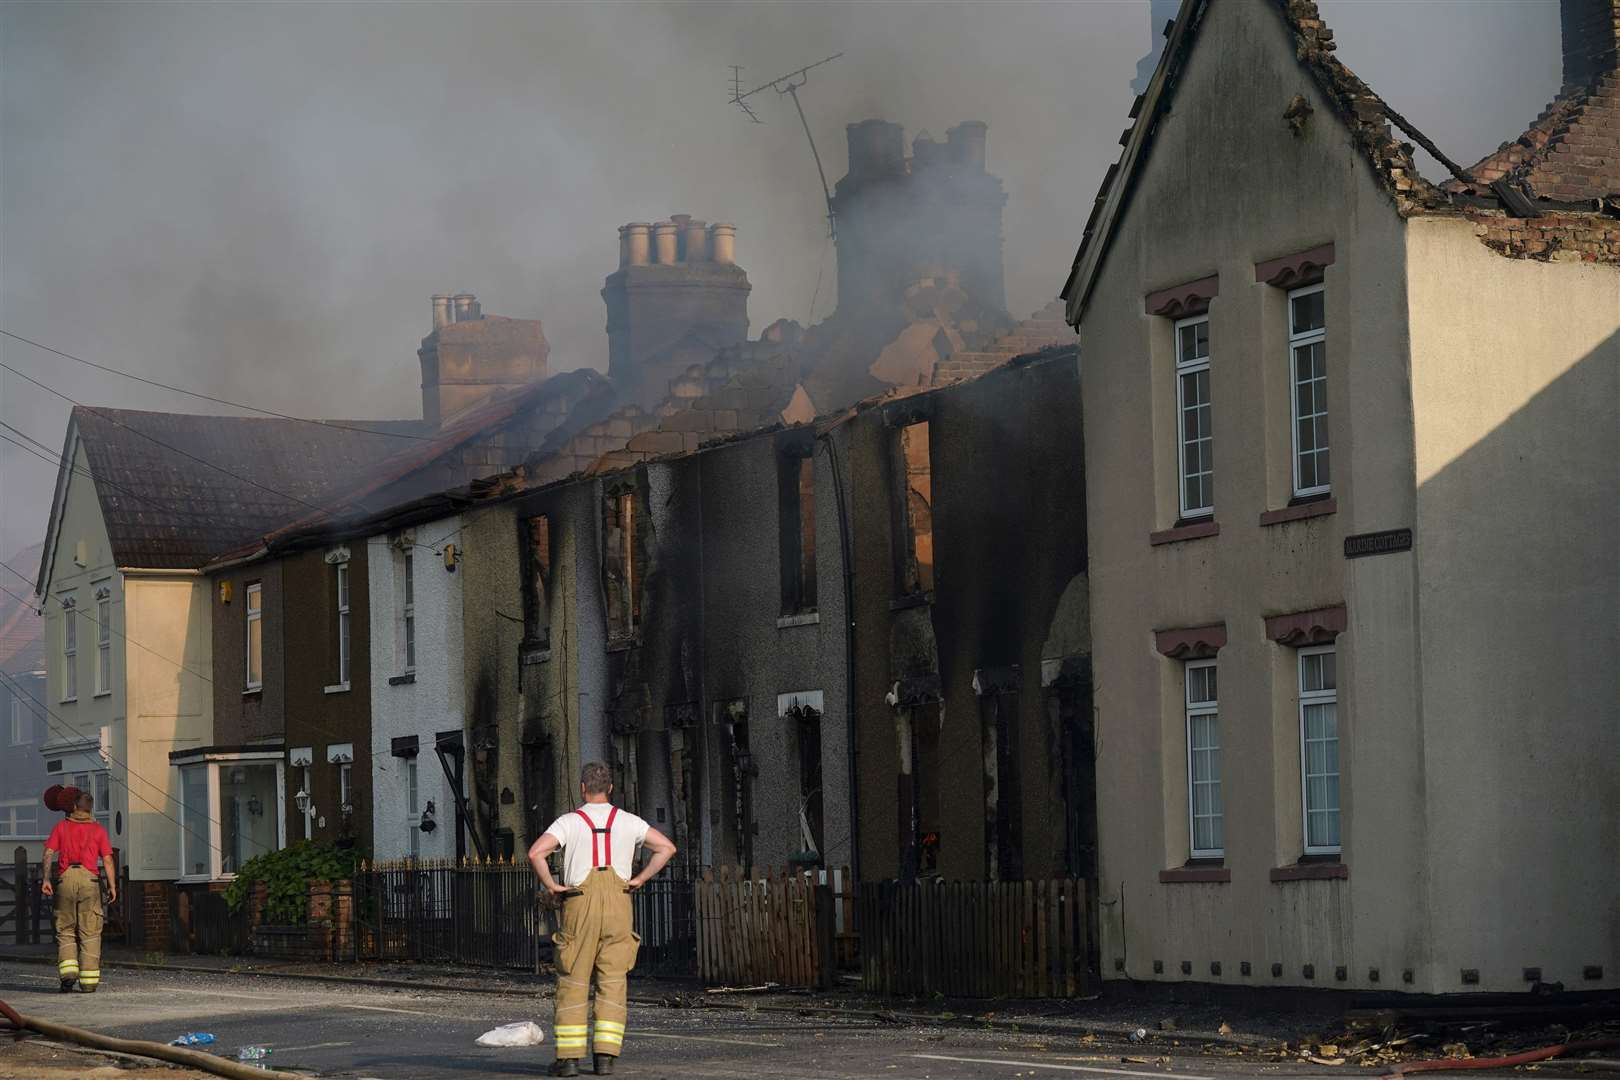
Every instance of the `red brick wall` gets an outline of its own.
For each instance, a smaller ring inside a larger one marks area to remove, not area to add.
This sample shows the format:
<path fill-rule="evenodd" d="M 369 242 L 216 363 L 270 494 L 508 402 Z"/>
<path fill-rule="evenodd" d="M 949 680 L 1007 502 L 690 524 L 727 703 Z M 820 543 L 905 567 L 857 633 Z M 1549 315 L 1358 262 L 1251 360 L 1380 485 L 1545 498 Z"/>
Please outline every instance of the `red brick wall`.
<path fill-rule="evenodd" d="M 1620 40 L 1620 0 L 1561 0 L 1561 12 L 1563 55 L 1563 83 L 1565 88 L 1588 85 L 1598 74 L 1616 69 L 1617 44 Z"/>

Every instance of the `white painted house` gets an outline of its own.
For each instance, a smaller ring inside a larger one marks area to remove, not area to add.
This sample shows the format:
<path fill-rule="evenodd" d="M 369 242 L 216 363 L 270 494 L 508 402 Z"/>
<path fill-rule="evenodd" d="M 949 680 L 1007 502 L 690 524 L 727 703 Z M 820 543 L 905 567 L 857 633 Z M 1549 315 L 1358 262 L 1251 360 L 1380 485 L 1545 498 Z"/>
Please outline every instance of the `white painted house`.
<path fill-rule="evenodd" d="M 370 573 L 374 856 L 378 858 L 447 858 L 472 852 L 465 842 L 458 851 L 457 796 L 450 778 L 466 776 L 462 747 L 465 722 L 463 631 L 462 516 L 456 515 L 368 539 Z M 424 831 L 424 814 L 434 826 Z"/>

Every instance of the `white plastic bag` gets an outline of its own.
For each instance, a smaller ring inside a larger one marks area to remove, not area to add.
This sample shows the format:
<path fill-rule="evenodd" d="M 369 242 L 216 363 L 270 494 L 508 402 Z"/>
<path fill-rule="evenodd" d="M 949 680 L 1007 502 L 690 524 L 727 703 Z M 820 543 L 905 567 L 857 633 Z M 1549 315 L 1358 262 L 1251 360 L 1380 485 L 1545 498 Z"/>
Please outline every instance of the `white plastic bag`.
<path fill-rule="evenodd" d="M 522 1021 L 503 1025 L 485 1033 L 476 1040 L 477 1045 L 492 1047 L 517 1047 L 538 1045 L 544 1042 L 544 1032 L 534 1021 Z"/>

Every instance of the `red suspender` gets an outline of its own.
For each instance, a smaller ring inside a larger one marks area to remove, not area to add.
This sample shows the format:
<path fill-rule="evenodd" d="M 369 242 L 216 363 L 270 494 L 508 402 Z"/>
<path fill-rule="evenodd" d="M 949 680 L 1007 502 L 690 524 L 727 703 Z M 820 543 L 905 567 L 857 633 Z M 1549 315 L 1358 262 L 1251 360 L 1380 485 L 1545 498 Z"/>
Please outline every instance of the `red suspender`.
<path fill-rule="evenodd" d="M 611 865 L 611 831 L 617 812 L 617 807 L 611 807 L 604 827 L 599 830 L 583 809 L 576 809 L 575 813 L 585 821 L 592 836 L 592 867 L 595 869 Z M 599 848 L 598 836 L 602 837 Z"/>

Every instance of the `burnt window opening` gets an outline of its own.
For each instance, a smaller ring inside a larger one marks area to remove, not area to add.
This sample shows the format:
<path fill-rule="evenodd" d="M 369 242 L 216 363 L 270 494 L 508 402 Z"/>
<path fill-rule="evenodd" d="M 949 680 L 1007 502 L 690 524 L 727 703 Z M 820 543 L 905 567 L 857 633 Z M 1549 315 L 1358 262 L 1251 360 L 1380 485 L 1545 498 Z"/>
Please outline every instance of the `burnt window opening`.
<path fill-rule="evenodd" d="M 817 610 L 817 590 L 814 467 L 813 444 L 788 448 L 778 460 L 779 500 L 779 542 L 781 581 L 781 611 L 783 615 L 805 614 Z"/>
<path fill-rule="evenodd" d="M 1018 881 L 1023 879 L 1022 852 L 1022 808 L 1021 801 L 1018 694 L 992 691 L 979 697 L 982 759 L 984 764 L 986 867 L 989 880 Z"/>
<path fill-rule="evenodd" d="M 753 866 L 753 838 L 757 831 L 757 824 L 754 819 L 754 780 L 758 772 L 749 744 L 748 705 L 745 698 L 723 702 L 719 705 L 717 718 L 724 761 L 722 772 L 725 786 L 725 804 L 729 811 L 723 826 L 723 834 L 731 853 L 742 867 L 748 868 Z"/>
<path fill-rule="evenodd" d="M 639 630 L 641 614 L 639 592 L 641 586 L 642 566 L 637 531 L 635 492 L 630 487 L 620 487 L 609 491 L 604 500 L 605 517 L 603 567 L 607 607 L 609 641 L 622 642 L 634 639 Z"/>
<path fill-rule="evenodd" d="M 941 850 L 941 720 L 939 703 L 900 708 L 897 717 L 902 757 L 900 783 L 902 875 L 907 878 L 938 876 Z"/>
<path fill-rule="evenodd" d="M 904 478 L 901 529 L 902 546 L 899 561 L 901 595 L 930 594 L 935 589 L 932 517 L 932 484 L 930 446 L 930 425 L 928 421 L 920 421 L 901 428 L 898 434 L 898 450 Z"/>
<path fill-rule="evenodd" d="M 812 706 L 795 704 L 787 714 L 795 729 L 799 776 L 798 825 L 803 852 L 807 861 L 822 862 L 825 856 L 822 766 L 821 712 Z"/>
<path fill-rule="evenodd" d="M 551 540 L 548 515 L 539 515 L 522 522 L 523 566 L 523 614 L 524 636 L 521 650 L 526 654 L 548 650 L 550 646 L 550 615 L 549 594 L 552 561 Z"/>

